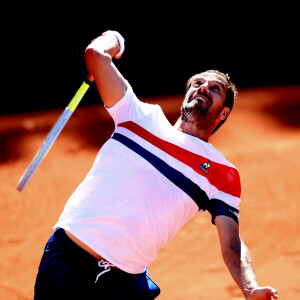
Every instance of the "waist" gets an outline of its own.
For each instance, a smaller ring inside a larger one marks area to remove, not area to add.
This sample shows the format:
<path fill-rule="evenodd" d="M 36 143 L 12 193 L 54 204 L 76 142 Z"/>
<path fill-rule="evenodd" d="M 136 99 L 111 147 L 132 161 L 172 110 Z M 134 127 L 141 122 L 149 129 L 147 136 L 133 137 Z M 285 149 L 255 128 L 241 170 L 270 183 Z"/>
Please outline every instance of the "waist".
<path fill-rule="evenodd" d="M 76 237 L 72 234 L 66 230 L 64 230 L 65 233 L 72 242 L 74 243 L 86 252 L 95 258 L 99 261 L 102 260 L 111 264 L 109 265 L 114 268 L 118 268 L 117 267 L 113 265 L 103 257 L 97 253 L 92 249 Z"/>

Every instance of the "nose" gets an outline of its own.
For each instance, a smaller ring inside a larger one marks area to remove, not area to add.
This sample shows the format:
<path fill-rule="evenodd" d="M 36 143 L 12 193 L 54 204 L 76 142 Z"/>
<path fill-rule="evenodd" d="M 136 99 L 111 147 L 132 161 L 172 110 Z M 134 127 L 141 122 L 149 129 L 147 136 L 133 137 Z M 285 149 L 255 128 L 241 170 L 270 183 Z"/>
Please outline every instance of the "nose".
<path fill-rule="evenodd" d="M 200 85 L 199 90 L 201 93 L 205 93 L 208 94 L 208 87 L 207 83 L 204 83 Z"/>

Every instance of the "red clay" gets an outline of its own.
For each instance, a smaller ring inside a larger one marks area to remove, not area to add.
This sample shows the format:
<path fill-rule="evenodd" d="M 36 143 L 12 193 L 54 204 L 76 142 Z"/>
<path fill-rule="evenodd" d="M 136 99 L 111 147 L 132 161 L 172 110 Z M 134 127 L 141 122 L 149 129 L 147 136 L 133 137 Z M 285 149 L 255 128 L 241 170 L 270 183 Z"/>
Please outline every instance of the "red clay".
<path fill-rule="evenodd" d="M 210 141 L 239 169 L 242 182 L 242 203 L 240 207 L 240 224 L 241 236 L 251 251 L 258 282 L 262 285 L 270 285 L 277 289 L 281 299 L 300 299 L 300 241 L 299 237 L 300 225 L 299 217 L 300 133 L 300 86 L 291 86 L 242 90 L 239 95 L 238 101 L 228 121 Z M 18 193 L 15 186 L 61 111 L 54 111 L 1 117 L 0 124 L 1 167 L 0 172 L 0 197 L 1 219 L 0 253 L 2 261 L 0 265 L 0 299 L 13 300 L 33 299 L 33 287 L 38 265 L 46 242 L 52 232 L 51 228 L 59 216 L 68 197 L 87 173 L 99 148 L 112 132 L 113 124 L 102 106 L 82 106 L 74 114 L 44 161 L 23 192 Z M 160 286 L 162 292 L 158 300 L 195 299 L 243 299 L 242 295 L 231 278 L 221 258 L 216 229 L 210 222 L 210 215 L 204 214 L 193 219 L 158 255 L 156 262 L 149 266 L 151 278 Z M 142 99 L 161 104 L 169 119 L 174 122 L 178 114 L 182 96 Z"/>

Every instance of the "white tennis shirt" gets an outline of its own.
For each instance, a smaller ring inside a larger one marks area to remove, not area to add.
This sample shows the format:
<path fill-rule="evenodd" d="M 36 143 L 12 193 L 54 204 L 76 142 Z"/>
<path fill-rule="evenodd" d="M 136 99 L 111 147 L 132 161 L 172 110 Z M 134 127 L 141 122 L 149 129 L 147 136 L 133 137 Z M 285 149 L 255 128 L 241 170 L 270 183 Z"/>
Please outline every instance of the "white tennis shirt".
<path fill-rule="evenodd" d="M 115 131 L 112 136 L 101 148 L 88 175 L 70 197 L 57 223 L 53 228 L 63 228 L 71 233 L 92 249 L 117 267 L 129 273 L 142 273 L 149 264 L 155 260 L 157 251 L 166 245 L 182 227 L 186 223 L 197 214 L 203 212 L 202 208 L 212 199 L 219 199 L 238 213 L 238 206 L 240 202 L 240 184 L 238 172 L 212 145 L 190 135 L 180 132 L 171 125 L 158 105 L 153 105 L 141 102 L 135 95 L 129 84 L 124 97 L 111 108 L 107 109 L 115 123 Z"/>

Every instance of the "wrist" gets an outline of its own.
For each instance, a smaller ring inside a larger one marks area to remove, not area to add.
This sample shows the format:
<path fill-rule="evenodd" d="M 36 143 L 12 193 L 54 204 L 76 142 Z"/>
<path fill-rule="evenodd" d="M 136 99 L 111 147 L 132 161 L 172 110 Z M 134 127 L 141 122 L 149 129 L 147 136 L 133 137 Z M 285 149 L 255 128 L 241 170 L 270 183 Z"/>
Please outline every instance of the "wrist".
<path fill-rule="evenodd" d="M 251 299 L 249 298 L 251 294 L 251 293 L 253 290 L 254 289 L 249 289 L 247 288 L 243 290 L 243 293 L 246 299 Z"/>
<path fill-rule="evenodd" d="M 244 289 L 243 292 L 244 295 L 246 299 L 251 299 L 251 296 L 252 292 L 259 286 L 254 286 L 256 287 L 250 287 L 252 288 L 249 287 Z"/>
<path fill-rule="evenodd" d="M 119 32 L 110 30 L 106 32 L 106 34 L 110 34 L 114 35 L 118 42 L 119 46 L 119 51 L 115 56 L 116 59 L 119 59 L 122 55 L 125 49 L 125 41 L 123 37 Z"/>

